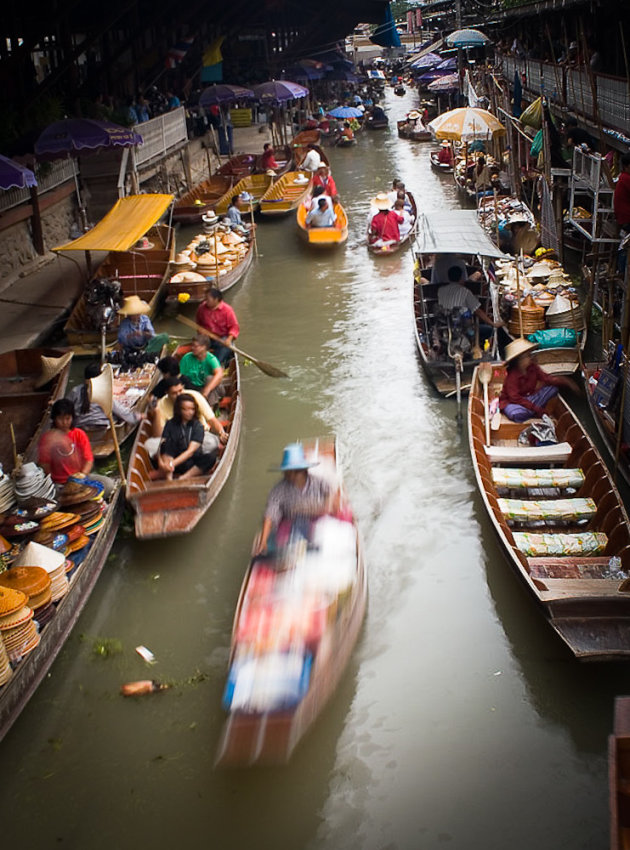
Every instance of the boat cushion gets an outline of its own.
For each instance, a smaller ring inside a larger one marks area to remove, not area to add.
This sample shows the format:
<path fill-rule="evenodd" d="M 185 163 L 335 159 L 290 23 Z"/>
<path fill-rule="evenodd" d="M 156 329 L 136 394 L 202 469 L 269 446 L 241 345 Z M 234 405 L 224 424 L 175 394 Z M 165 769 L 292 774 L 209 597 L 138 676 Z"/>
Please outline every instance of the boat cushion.
<path fill-rule="evenodd" d="M 595 555 L 603 553 L 608 541 L 607 535 L 600 532 L 588 532 L 573 534 L 513 532 L 516 547 L 528 557 L 582 555 Z"/>
<path fill-rule="evenodd" d="M 581 469 L 551 468 L 534 469 L 520 468 L 507 468 L 493 467 L 492 472 L 492 477 L 496 487 L 517 489 L 522 488 L 573 488 L 578 489 L 584 483 L 584 474 Z"/>
<path fill-rule="evenodd" d="M 546 520 L 568 520 L 575 521 L 589 519 L 594 516 L 597 510 L 595 502 L 590 498 L 576 498 L 541 500 L 526 500 L 498 498 L 499 508 L 507 519 L 523 522 Z"/>
<path fill-rule="evenodd" d="M 569 458 L 572 449 L 569 443 L 563 442 L 558 444 L 539 446 L 521 446 L 517 445 L 499 446 L 493 445 L 485 447 L 486 454 L 492 463 L 563 463 Z"/>

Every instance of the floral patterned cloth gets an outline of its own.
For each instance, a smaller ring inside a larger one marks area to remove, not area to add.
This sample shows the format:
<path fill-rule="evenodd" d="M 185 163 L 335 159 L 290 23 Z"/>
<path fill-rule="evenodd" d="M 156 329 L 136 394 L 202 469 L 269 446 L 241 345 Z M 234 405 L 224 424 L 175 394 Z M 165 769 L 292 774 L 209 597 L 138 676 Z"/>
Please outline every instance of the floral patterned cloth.
<path fill-rule="evenodd" d="M 600 532 L 586 532 L 578 534 L 540 534 L 520 532 L 513 533 L 516 547 L 528 557 L 559 556 L 566 556 L 573 555 L 577 556 L 598 555 L 605 550 L 608 540 L 607 535 Z"/>
<path fill-rule="evenodd" d="M 525 488 L 573 488 L 578 489 L 584 481 L 584 474 L 581 469 L 567 469 L 563 468 L 549 469 L 492 468 L 492 477 L 496 487 L 516 489 Z"/>
<path fill-rule="evenodd" d="M 590 498 L 551 499 L 538 501 L 500 498 L 498 501 L 500 509 L 507 519 L 523 522 L 546 520 L 570 520 L 574 521 L 586 519 L 590 519 L 597 512 L 596 503 Z"/>

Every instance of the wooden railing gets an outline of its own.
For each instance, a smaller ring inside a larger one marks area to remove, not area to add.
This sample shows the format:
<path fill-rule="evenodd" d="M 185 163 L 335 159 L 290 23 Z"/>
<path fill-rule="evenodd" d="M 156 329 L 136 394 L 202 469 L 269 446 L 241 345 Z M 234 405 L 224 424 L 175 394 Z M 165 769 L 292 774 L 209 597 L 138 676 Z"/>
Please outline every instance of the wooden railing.
<path fill-rule="evenodd" d="M 142 136 L 143 144 L 137 147 L 135 153 L 135 159 L 136 167 L 144 166 L 163 157 L 169 153 L 175 151 L 184 146 L 188 139 L 184 107 L 180 107 L 148 121 L 134 126 L 134 130 Z"/>
<path fill-rule="evenodd" d="M 35 171 L 38 184 L 37 189 L 40 196 L 62 184 L 74 180 L 76 164 L 74 159 L 63 159 L 42 166 L 44 174 L 38 173 L 37 167 Z M 31 195 L 29 188 L 20 189 L 14 188 L 0 193 L 0 211 L 6 211 L 25 202 L 30 201 Z"/>
<path fill-rule="evenodd" d="M 526 90 L 536 94 L 544 93 L 553 102 L 592 119 L 594 119 L 593 83 L 595 87 L 597 107 L 602 124 L 625 132 L 630 132 L 630 99 L 628 83 L 625 79 L 596 73 L 591 76 L 585 68 L 573 68 L 536 60 L 511 57 L 500 57 L 498 64 L 507 80 L 512 81 L 515 71 L 524 76 Z"/>

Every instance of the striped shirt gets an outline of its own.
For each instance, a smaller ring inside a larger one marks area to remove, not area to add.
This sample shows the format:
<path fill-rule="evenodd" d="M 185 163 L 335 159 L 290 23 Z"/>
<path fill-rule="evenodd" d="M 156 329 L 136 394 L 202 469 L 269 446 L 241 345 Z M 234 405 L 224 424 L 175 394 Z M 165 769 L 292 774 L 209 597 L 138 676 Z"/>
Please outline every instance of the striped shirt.
<path fill-rule="evenodd" d="M 297 488 L 284 478 L 270 490 L 264 517 L 271 520 L 276 527 L 283 519 L 294 519 L 300 517 L 315 517 L 321 515 L 325 509 L 331 490 L 329 484 L 319 476 L 308 474 L 306 483 L 303 489 Z"/>
<path fill-rule="evenodd" d="M 439 287 L 438 292 L 438 302 L 439 306 L 446 310 L 451 310 L 459 308 L 468 310 L 474 314 L 481 306 L 480 302 L 474 294 L 464 286 L 458 283 L 448 283 Z"/>

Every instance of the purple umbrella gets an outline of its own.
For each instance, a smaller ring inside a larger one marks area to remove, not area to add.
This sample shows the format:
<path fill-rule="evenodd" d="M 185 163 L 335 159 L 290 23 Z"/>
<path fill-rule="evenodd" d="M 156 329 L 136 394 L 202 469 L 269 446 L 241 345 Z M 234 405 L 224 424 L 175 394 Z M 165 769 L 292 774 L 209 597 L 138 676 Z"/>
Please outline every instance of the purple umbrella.
<path fill-rule="evenodd" d="M 459 88 L 459 73 L 453 73 L 437 78 L 426 87 L 431 91 L 451 91 Z"/>
<path fill-rule="evenodd" d="M 436 66 L 436 70 L 455 70 L 457 67 L 457 61 L 456 57 L 452 57 L 443 60 Z"/>
<path fill-rule="evenodd" d="M 258 85 L 253 88 L 253 92 L 256 99 L 262 103 L 273 104 L 275 105 L 296 99 L 308 96 L 310 90 L 298 84 L 287 80 L 273 80 Z"/>
<path fill-rule="evenodd" d="M 0 155 L 0 189 L 5 190 L 13 188 L 23 188 L 27 187 L 32 188 L 37 186 L 37 181 L 33 172 L 26 167 L 4 156 Z"/>
<path fill-rule="evenodd" d="M 78 118 L 72 118 L 55 122 L 44 129 L 35 143 L 35 153 L 39 159 L 53 159 L 80 153 L 82 151 L 93 151 L 108 147 L 130 147 L 142 143 L 142 137 L 131 129 L 106 121 Z"/>
<path fill-rule="evenodd" d="M 431 68 L 436 66 L 442 61 L 442 57 L 433 52 L 430 52 L 416 59 L 411 62 L 411 67 L 416 69 L 423 68 Z"/>
<path fill-rule="evenodd" d="M 205 89 L 202 93 L 199 100 L 199 105 L 204 108 L 209 106 L 227 104 L 233 103 L 239 100 L 248 100 L 254 98 L 253 90 L 236 85 L 220 84 L 215 84 Z"/>
<path fill-rule="evenodd" d="M 425 73 L 418 77 L 417 80 L 420 83 L 425 85 L 432 82 L 437 79 L 448 75 L 452 72 L 448 70 L 442 70 L 433 69 L 433 70 Z"/>

